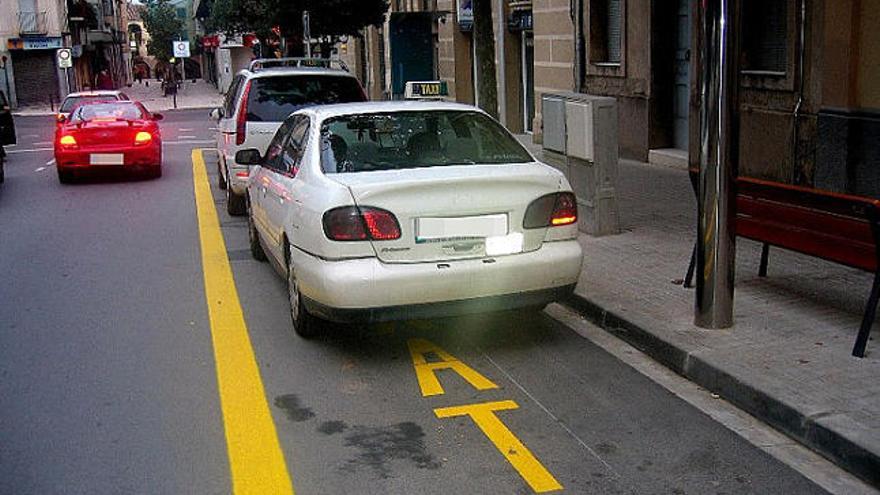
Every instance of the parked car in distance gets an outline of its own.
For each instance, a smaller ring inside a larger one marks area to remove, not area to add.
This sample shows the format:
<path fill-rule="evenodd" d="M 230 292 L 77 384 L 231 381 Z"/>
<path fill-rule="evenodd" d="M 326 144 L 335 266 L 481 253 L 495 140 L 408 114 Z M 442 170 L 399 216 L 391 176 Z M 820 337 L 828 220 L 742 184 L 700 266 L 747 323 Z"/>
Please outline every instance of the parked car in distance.
<path fill-rule="evenodd" d="M 66 96 L 59 107 L 56 117 L 59 123 L 63 118 L 67 118 L 72 110 L 77 106 L 84 103 L 93 102 L 131 101 L 130 99 L 124 92 L 116 90 L 97 90 L 95 91 L 87 91 L 71 93 Z"/>
<path fill-rule="evenodd" d="M 358 79 L 339 62 L 321 59 L 286 58 L 282 59 L 259 59 L 252 62 L 249 68 L 237 74 L 227 92 L 224 106 L 211 112 L 213 118 L 218 120 L 217 148 L 219 157 L 218 168 L 218 186 L 226 191 L 227 212 L 231 215 L 242 215 L 246 213 L 244 196 L 249 172 L 248 166 L 235 161 L 236 152 L 242 149 L 256 149 L 263 153 L 279 126 L 293 112 L 308 105 L 366 101 L 366 94 Z"/>
<path fill-rule="evenodd" d="M 5 168 L 6 154 L 3 146 L 16 144 L 16 136 L 14 122 L 9 102 L 4 91 L 0 91 L 0 183 L 5 182 Z"/>
<path fill-rule="evenodd" d="M 527 307 L 538 308 L 569 295 L 581 274 L 582 252 L 577 239 L 577 202 L 563 173 L 536 160 L 506 129 L 478 108 L 443 102 L 376 102 L 368 103 L 316 106 L 299 110 L 283 122 L 264 155 L 257 149 L 239 150 L 236 162 L 254 166 L 247 189 L 250 248 L 255 259 L 268 260 L 287 280 L 291 317 L 295 331 L 306 338 L 321 331 L 323 321 L 362 322 L 433 317 Z"/>
<path fill-rule="evenodd" d="M 68 184 L 78 173 L 93 169 L 117 169 L 145 171 L 153 177 L 161 177 L 162 151 L 161 135 L 158 121 L 164 117 L 157 113 L 150 113 L 140 102 L 119 101 L 115 102 L 88 102 L 75 107 L 72 113 L 57 126 L 54 143 L 54 152 L 59 181 Z"/>

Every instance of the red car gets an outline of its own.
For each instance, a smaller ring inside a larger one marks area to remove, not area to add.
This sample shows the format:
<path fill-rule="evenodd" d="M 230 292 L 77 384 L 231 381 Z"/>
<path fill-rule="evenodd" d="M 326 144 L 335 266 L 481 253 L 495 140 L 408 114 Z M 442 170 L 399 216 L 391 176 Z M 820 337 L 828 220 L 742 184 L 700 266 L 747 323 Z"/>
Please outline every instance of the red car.
<path fill-rule="evenodd" d="M 152 177 L 161 177 L 162 147 L 160 130 L 157 122 L 163 118 L 161 114 L 149 112 L 140 102 L 87 102 L 75 108 L 71 113 L 56 129 L 54 152 L 59 179 L 63 183 L 71 182 L 77 172 L 89 169 L 116 169 L 146 171 Z"/>

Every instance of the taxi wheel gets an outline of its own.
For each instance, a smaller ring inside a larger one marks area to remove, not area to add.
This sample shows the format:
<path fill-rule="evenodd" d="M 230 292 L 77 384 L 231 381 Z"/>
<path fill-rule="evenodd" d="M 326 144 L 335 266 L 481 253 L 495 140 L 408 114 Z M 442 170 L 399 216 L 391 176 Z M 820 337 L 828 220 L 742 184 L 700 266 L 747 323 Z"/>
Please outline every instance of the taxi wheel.
<path fill-rule="evenodd" d="M 223 174 L 222 171 L 220 163 L 218 159 L 218 165 L 217 169 L 218 175 L 218 185 L 219 189 L 224 190 L 228 189 L 227 188 L 227 183 Z"/>
<path fill-rule="evenodd" d="M 157 179 L 161 177 L 162 177 L 162 169 L 161 164 L 160 166 L 156 166 L 150 170 L 149 175 L 152 178 Z"/>
<path fill-rule="evenodd" d="M 248 201 L 248 230 L 250 250 L 253 258 L 259 261 L 268 261 L 259 239 L 259 234 L 256 229 L 249 203 Z"/>
<path fill-rule="evenodd" d="M 288 292 L 290 307 L 290 313 L 294 330 L 300 337 L 308 339 L 318 336 L 321 332 L 321 320 L 308 313 L 302 302 L 302 296 L 299 290 L 294 268 L 292 262 L 288 262 Z"/>
<path fill-rule="evenodd" d="M 244 196 L 235 194 L 230 187 L 227 187 L 226 192 L 227 213 L 232 216 L 243 216 L 246 212 L 246 201 Z"/>

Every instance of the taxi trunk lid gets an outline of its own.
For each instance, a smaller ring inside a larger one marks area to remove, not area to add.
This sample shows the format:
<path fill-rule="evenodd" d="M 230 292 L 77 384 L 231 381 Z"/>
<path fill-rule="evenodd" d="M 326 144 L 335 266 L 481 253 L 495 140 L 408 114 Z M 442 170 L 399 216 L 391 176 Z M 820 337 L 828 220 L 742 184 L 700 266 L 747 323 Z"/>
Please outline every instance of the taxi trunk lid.
<path fill-rule="evenodd" d="M 386 171 L 334 174 L 330 177 L 348 187 L 357 206 L 381 208 L 394 214 L 400 224 L 401 236 L 398 240 L 371 241 L 377 257 L 384 262 L 395 263 L 433 262 L 497 256 L 537 250 L 542 244 L 547 229 L 523 229 L 523 218 L 530 203 L 541 196 L 561 191 L 566 181 L 561 173 L 537 163 L 520 164 L 449 166 Z"/>

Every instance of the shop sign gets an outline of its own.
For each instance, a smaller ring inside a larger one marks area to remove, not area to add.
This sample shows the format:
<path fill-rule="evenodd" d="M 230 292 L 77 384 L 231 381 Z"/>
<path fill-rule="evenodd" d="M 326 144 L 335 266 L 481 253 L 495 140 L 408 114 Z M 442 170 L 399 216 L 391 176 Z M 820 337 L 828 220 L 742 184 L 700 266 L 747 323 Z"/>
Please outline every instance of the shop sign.
<path fill-rule="evenodd" d="M 523 31 L 528 31 L 533 29 L 533 14 L 531 10 L 519 10 L 511 13 L 508 19 L 508 26 L 509 30 L 514 32 Z"/>
<path fill-rule="evenodd" d="M 51 49 L 56 50 L 62 48 L 62 39 L 59 37 L 30 37 L 28 38 L 12 38 L 7 41 L 7 48 L 10 50 L 46 50 Z"/>
<path fill-rule="evenodd" d="M 216 48 L 220 47 L 220 41 L 219 36 L 212 35 L 210 36 L 206 36 L 202 38 L 202 46 L 207 49 Z"/>

